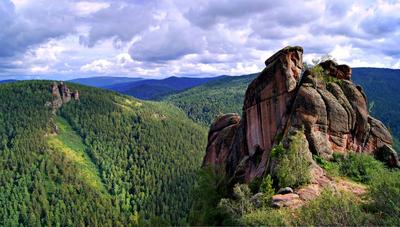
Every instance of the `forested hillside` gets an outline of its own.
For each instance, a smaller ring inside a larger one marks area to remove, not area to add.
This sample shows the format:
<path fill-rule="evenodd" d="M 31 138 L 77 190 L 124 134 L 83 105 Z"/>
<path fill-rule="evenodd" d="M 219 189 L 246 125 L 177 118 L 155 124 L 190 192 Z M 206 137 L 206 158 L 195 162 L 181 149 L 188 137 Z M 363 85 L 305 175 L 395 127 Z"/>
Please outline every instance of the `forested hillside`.
<path fill-rule="evenodd" d="M 220 114 L 233 112 L 240 113 L 243 103 L 243 97 L 248 85 L 256 76 L 256 74 L 251 74 L 235 77 L 224 77 L 224 78 L 209 82 L 200 86 L 195 87 L 183 92 L 171 95 L 164 98 L 164 100 L 170 102 L 184 110 L 190 118 L 200 123 L 207 125 L 211 124 L 215 117 Z"/>
<path fill-rule="evenodd" d="M 396 138 L 400 138 L 400 93 L 398 92 L 400 84 L 400 70 L 373 68 L 355 68 L 353 71 L 353 80 L 358 84 L 362 86 L 368 98 L 371 114 L 379 119 L 389 127 Z"/>
<path fill-rule="evenodd" d="M 257 76 L 254 74 L 235 77 L 228 77 L 206 83 L 200 86 L 195 87 L 183 92 L 164 97 L 165 100 L 174 104 L 183 109 L 191 119 L 203 124 L 207 125 L 211 124 L 215 117 L 222 113 L 235 112 L 241 114 L 244 94 L 248 84 Z M 400 138 L 400 103 L 397 101 L 400 100 L 400 94 L 397 89 L 400 83 L 400 70 L 372 68 L 353 68 L 353 81 L 362 86 L 369 100 L 370 108 L 372 115 L 383 121 L 392 131 L 396 138 Z"/>
<path fill-rule="evenodd" d="M 145 224 L 145 222 L 179 224 L 187 224 L 187 214 L 191 205 L 189 193 L 194 181 L 194 174 L 200 165 L 206 141 L 206 132 L 204 128 L 192 122 L 177 108 L 167 104 L 141 101 L 112 92 L 83 86 L 68 84 L 71 90 L 80 90 L 80 101 L 72 101 L 64 105 L 55 117 L 51 112 L 51 108 L 45 107 L 46 102 L 51 100 L 50 81 L 28 81 L 0 85 L 0 226 L 24 225 L 79 226 Z M 58 125 L 58 133 L 53 132 L 54 124 Z"/>

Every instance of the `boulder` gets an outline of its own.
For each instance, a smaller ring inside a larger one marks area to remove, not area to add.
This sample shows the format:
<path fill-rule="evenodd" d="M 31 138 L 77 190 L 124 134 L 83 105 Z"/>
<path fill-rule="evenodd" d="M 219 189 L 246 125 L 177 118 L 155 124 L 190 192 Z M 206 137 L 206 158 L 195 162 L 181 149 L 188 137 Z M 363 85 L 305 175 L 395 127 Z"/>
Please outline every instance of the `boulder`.
<path fill-rule="evenodd" d="M 289 187 L 284 187 L 286 188 L 280 188 L 277 193 L 278 194 L 286 194 L 293 193 L 293 189 Z"/>
<path fill-rule="evenodd" d="M 240 117 L 238 114 L 234 113 L 230 113 L 218 117 L 210 127 L 209 134 L 209 136 L 214 134 L 216 132 L 220 131 L 225 128 L 231 125 L 239 123 L 241 118 Z"/>
<path fill-rule="evenodd" d="M 328 73 L 328 75 L 336 78 L 342 80 L 350 80 L 351 78 L 352 71 L 350 67 L 346 65 L 339 65 L 335 62 L 332 60 L 328 60 L 323 62 L 322 61 L 319 65 Z"/>
<path fill-rule="evenodd" d="M 388 144 L 384 144 L 377 153 L 377 158 L 382 161 L 386 163 L 387 163 L 387 165 L 391 167 L 395 167 L 400 168 L 400 163 L 399 158 L 397 153 L 392 147 L 387 145 Z"/>
<path fill-rule="evenodd" d="M 299 195 L 293 193 L 289 193 L 287 194 L 279 194 L 275 195 L 272 197 L 272 201 L 271 203 L 272 207 L 276 208 L 289 207 L 293 208 L 299 206 L 301 206 L 303 202 L 302 201 L 299 196 Z"/>

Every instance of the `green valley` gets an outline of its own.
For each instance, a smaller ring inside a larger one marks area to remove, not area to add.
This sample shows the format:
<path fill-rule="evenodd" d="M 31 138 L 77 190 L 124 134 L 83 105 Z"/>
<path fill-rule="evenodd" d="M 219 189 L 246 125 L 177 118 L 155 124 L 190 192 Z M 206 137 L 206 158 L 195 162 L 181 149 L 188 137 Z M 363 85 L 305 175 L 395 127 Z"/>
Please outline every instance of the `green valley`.
<path fill-rule="evenodd" d="M 200 166 L 206 144 L 206 129 L 186 117 L 185 113 L 170 104 L 142 101 L 105 90 L 72 84 L 68 84 L 69 89 L 81 92 L 80 101 L 72 101 L 63 105 L 55 116 L 45 104 L 52 99 L 50 88 L 51 81 L 26 81 L 0 85 L 0 142 L 0 225 L 80 225 L 107 225 L 112 226 L 152 223 L 186 224 L 191 203 L 190 192 L 195 180 L 195 174 Z"/>
<path fill-rule="evenodd" d="M 234 112 L 241 113 L 245 91 L 248 85 L 258 74 L 251 74 L 235 77 L 225 77 L 190 89 L 182 92 L 165 97 L 163 100 L 170 102 L 184 110 L 190 118 L 197 122 L 208 126 L 212 123 L 216 116 L 226 113 Z"/>

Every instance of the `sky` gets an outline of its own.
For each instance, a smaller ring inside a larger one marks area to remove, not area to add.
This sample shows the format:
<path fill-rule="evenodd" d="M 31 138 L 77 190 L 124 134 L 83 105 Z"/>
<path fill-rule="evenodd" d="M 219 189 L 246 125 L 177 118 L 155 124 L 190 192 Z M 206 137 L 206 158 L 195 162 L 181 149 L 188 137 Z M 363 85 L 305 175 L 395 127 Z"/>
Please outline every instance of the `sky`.
<path fill-rule="evenodd" d="M 265 68 L 264 61 L 275 52 L 288 45 L 301 45 L 304 49 L 304 59 L 309 62 L 313 59 L 329 54 L 339 62 L 355 67 L 375 67 L 400 68 L 400 1 L 307 0 L 302 1 L 284 0 L 142 0 L 0 0 L 0 79 L 57 79 L 64 80 L 81 77 L 102 76 L 121 76 L 155 78 L 162 78 L 170 76 L 188 76 L 199 77 L 219 75 L 239 75 L 257 72 Z"/>

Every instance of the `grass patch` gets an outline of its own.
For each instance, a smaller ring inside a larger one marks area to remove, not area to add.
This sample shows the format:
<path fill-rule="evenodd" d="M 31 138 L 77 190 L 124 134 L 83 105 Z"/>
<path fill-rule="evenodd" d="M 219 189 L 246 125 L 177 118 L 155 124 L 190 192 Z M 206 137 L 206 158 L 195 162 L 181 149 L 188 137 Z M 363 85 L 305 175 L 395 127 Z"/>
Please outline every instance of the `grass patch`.
<path fill-rule="evenodd" d="M 56 122 L 56 123 L 59 128 L 59 132 L 57 136 L 56 137 L 64 144 L 71 149 L 76 151 L 80 151 L 84 152 L 86 148 L 86 147 L 83 143 L 81 137 L 73 130 L 71 126 L 65 119 L 61 117 L 57 117 Z"/>
<path fill-rule="evenodd" d="M 359 214 L 369 219 L 369 224 L 381 226 L 400 226 L 400 171 L 397 169 L 389 169 L 381 162 L 376 160 L 373 156 L 366 154 L 351 153 L 347 155 L 335 155 L 332 163 L 323 159 L 315 158 L 319 165 L 328 171 L 328 169 L 331 169 L 330 173 L 334 173 L 334 176 L 347 177 L 354 181 L 363 183 L 368 185 L 368 193 L 366 196 L 368 203 L 363 205 L 366 214 Z M 308 223 L 314 225 L 329 225 L 328 223 L 322 224 Z M 344 206 L 346 206 L 346 198 L 342 198 Z M 357 223 L 357 225 L 362 225 L 367 223 Z M 358 213 L 359 211 L 354 208 L 354 212 Z M 310 217 L 305 217 L 304 220 L 305 220 Z M 351 226 L 351 223 L 346 224 Z"/>
<path fill-rule="evenodd" d="M 353 195 L 349 193 L 335 191 L 327 189 L 323 191 L 319 197 L 305 205 L 301 208 L 296 216 L 299 217 L 295 221 L 294 225 L 305 226 L 362 226 L 368 224 L 370 217 L 368 214 L 363 211 L 361 204 L 357 204 L 357 198 Z"/>
<path fill-rule="evenodd" d="M 260 209 L 242 216 L 240 221 L 241 225 L 246 226 L 289 226 L 288 220 L 291 220 L 287 217 L 289 213 L 285 210 L 281 209 Z"/>
<path fill-rule="evenodd" d="M 95 164 L 91 160 L 85 151 L 86 147 L 82 142 L 81 138 L 77 135 L 67 121 L 61 117 L 57 117 L 57 121 L 56 122 L 59 128 L 59 134 L 48 138 L 48 144 L 52 151 L 61 152 L 66 159 L 78 167 L 79 171 L 75 174 L 82 180 L 93 188 L 101 191 L 106 192 L 105 188 L 98 173 L 98 170 Z"/>

